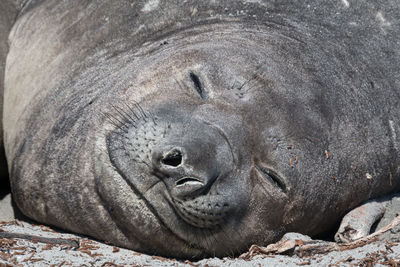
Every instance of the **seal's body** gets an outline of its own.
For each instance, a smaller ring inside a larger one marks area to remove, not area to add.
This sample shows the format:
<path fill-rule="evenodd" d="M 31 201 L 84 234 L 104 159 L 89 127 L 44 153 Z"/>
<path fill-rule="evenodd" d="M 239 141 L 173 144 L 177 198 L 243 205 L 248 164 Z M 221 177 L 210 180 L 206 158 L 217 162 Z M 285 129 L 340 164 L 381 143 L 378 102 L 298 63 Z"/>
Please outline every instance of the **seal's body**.
<path fill-rule="evenodd" d="M 175 1 L 31 1 L 25 5 L 9 36 L 10 46 L 6 64 L 4 103 L 4 139 L 10 172 L 13 197 L 22 211 L 33 219 L 139 251 L 177 257 L 221 256 L 241 252 L 254 243 L 264 245 L 277 240 L 286 232 L 293 231 L 315 235 L 331 229 L 346 212 L 364 201 L 398 191 L 400 187 L 400 102 L 400 31 L 398 2 L 330 1 L 186 1 L 177 5 Z"/>

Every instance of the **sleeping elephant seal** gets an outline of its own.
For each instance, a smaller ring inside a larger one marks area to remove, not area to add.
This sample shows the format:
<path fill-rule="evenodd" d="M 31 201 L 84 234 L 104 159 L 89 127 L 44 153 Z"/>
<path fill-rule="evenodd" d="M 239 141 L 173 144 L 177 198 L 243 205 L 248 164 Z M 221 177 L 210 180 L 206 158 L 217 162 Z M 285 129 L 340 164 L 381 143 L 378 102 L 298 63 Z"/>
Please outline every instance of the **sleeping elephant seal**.
<path fill-rule="evenodd" d="M 4 113 L 5 144 L 10 172 L 13 196 L 20 209 L 28 216 L 38 221 L 146 253 L 185 258 L 232 255 L 244 251 L 252 244 L 264 245 L 276 241 L 286 232 L 295 231 L 310 235 L 316 235 L 332 229 L 344 214 L 364 201 L 399 191 L 400 104 L 399 81 L 400 4 L 396 1 L 227 1 L 158 1 L 42 1 L 28 1 L 21 12 L 9 35 L 10 48 L 6 62 Z"/>

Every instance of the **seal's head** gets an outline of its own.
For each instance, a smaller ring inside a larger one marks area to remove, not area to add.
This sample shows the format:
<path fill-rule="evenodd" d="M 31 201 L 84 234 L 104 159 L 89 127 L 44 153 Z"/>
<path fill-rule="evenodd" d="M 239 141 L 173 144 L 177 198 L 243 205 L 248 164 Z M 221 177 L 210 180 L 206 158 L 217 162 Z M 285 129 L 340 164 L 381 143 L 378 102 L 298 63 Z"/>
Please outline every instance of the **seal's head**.
<path fill-rule="evenodd" d="M 297 165 L 297 155 L 289 155 L 287 149 L 291 138 L 299 137 L 288 133 L 294 129 L 300 134 L 302 129 L 317 130 L 308 123 L 304 123 L 303 117 L 311 115 L 305 111 L 298 114 L 299 121 L 284 120 L 291 115 L 285 102 L 285 90 L 276 90 L 285 80 L 282 76 L 290 77 L 293 82 L 286 87 L 295 86 L 296 73 L 283 60 L 284 56 L 273 51 L 277 45 L 281 50 L 289 45 L 283 37 L 267 40 L 254 33 L 235 29 L 220 34 L 221 27 L 180 39 L 170 46 L 166 45 L 147 55 L 140 64 L 141 68 L 127 97 L 118 104 L 114 103 L 108 115 L 109 122 L 113 124 L 110 131 L 106 133 L 107 154 L 112 165 L 106 168 L 97 166 L 97 185 L 99 193 L 111 216 L 127 240 L 122 245 L 147 252 L 176 257 L 197 257 L 209 255 L 232 255 L 247 249 L 252 243 L 265 244 L 277 240 L 292 222 L 291 212 L 298 204 L 288 201 L 291 197 L 291 182 L 287 179 L 290 159 Z"/>

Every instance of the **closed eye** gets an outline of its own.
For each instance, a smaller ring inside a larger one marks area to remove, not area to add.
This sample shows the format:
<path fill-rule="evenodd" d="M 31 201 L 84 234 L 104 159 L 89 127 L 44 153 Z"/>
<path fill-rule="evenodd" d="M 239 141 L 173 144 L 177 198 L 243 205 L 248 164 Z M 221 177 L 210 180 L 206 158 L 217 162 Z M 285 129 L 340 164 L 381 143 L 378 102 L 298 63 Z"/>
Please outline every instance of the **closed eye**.
<path fill-rule="evenodd" d="M 200 79 L 195 73 L 191 72 L 189 74 L 192 81 L 195 89 L 203 100 L 205 100 L 207 99 L 207 95 L 201 82 Z"/>
<path fill-rule="evenodd" d="M 269 169 L 261 167 L 262 166 L 255 165 L 255 168 L 271 183 L 277 187 L 278 187 L 285 193 L 287 193 L 287 187 L 285 181 L 280 178 L 276 173 Z"/>

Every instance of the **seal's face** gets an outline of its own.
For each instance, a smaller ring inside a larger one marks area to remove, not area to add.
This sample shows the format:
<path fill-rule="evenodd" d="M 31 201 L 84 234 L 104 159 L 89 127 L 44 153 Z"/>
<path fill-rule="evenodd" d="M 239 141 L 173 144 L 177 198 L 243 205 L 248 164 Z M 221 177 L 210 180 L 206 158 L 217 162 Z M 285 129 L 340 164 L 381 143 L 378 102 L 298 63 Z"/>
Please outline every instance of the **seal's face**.
<path fill-rule="evenodd" d="M 162 193 L 157 193 L 158 197 L 154 205 L 156 209 L 160 201 L 170 206 L 178 217 L 191 226 L 206 229 L 215 229 L 220 227 L 240 208 L 241 204 L 246 202 L 246 196 L 237 190 L 246 185 L 237 178 L 243 174 L 238 170 L 237 161 L 230 146 L 229 139 L 220 127 L 193 115 L 197 110 L 187 110 L 176 107 L 157 108 L 151 113 L 141 110 L 140 106 L 136 111 L 130 108 L 130 113 L 125 113 L 126 126 L 112 133 L 108 138 L 110 146 L 110 157 L 113 163 L 130 185 L 143 193 L 150 192 L 159 183 L 163 188 Z"/>
<path fill-rule="evenodd" d="M 177 257 L 236 254 L 254 243 L 266 243 L 276 240 L 285 230 L 292 207 L 289 203 L 291 184 L 286 178 L 287 160 L 280 151 L 288 148 L 283 138 L 288 135 L 282 126 L 282 118 L 276 112 L 284 108 L 274 103 L 279 97 L 273 94 L 272 78 L 279 79 L 275 75 L 276 69 L 269 69 L 265 62 L 266 57 L 270 62 L 276 60 L 268 49 L 261 49 L 255 40 L 247 39 L 247 46 L 242 46 L 238 38 L 243 38 L 243 34 L 220 38 L 214 33 L 217 41 L 210 42 L 208 37 L 195 36 L 178 49 L 174 48 L 162 50 L 155 58 L 147 58 L 151 63 L 141 70 L 134 84 L 145 98 L 113 105 L 113 111 L 109 118 L 115 128 L 106 136 L 109 158 L 117 173 L 112 180 L 105 179 L 101 173 L 98 181 L 99 193 L 109 206 L 108 210 L 129 241 L 127 246 L 147 252 Z"/>

